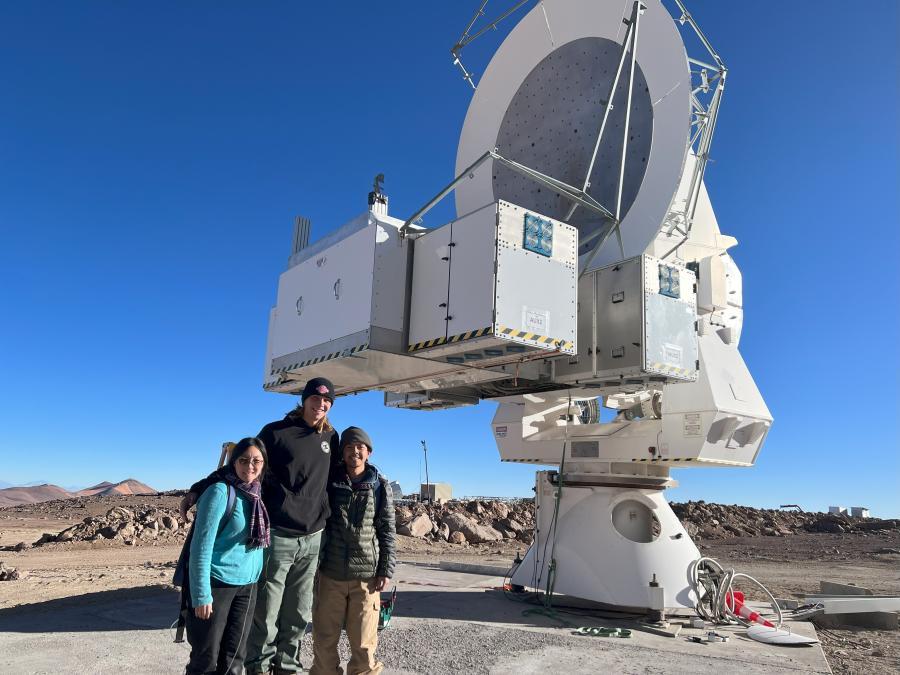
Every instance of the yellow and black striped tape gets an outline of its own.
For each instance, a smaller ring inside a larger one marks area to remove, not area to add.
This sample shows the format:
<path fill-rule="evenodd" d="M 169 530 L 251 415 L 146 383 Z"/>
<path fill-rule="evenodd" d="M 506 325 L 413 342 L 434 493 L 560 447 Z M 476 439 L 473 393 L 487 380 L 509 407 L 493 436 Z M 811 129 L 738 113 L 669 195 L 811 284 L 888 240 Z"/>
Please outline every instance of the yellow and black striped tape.
<path fill-rule="evenodd" d="M 358 352 L 368 348 L 368 342 L 355 347 L 334 352 L 284 367 L 277 370 L 273 370 L 271 374 L 277 374 L 320 363 L 342 356 L 347 356 Z"/>
<path fill-rule="evenodd" d="M 470 331 L 448 337 L 440 337 L 429 340 L 417 342 L 408 346 L 408 352 L 418 351 L 418 350 L 442 345 L 446 344 L 459 342 L 470 339 L 484 336 L 491 332 L 493 328 L 492 325 L 484 328 Z"/>
<path fill-rule="evenodd" d="M 572 349 L 574 345 L 571 341 L 565 341 L 547 336 L 540 335 L 536 333 L 516 330 L 498 324 L 498 333 L 519 339 L 532 340 L 540 344 L 545 344 L 557 347 L 559 349 Z"/>
<path fill-rule="evenodd" d="M 634 462 L 680 462 L 682 461 L 689 462 L 693 461 L 693 458 L 632 458 L 631 461 Z"/>
<path fill-rule="evenodd" d="M 693 371 L 685 368 L 681 368 L 659 363 L 653 363 L 649 366 L 656 371 L 673 373 L 680 375 L 690 375 Z"/>

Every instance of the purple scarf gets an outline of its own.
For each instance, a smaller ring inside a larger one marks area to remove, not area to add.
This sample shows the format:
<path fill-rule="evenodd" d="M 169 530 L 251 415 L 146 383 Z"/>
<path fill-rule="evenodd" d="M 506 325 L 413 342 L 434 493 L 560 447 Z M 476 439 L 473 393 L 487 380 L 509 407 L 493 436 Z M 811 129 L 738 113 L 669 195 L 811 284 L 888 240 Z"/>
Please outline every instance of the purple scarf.
<path fill-rule="evenodd" d="M 269 516 L 261 498 L 261 486 L 259 480 L 255 480 L 251 483 L 243 482 L 232 470 L 224 477 L 224 481 L 251 500 L 252 506 L 248 544 L 251 548 L 267 548 L 270 543 L 270 531 Z"/>

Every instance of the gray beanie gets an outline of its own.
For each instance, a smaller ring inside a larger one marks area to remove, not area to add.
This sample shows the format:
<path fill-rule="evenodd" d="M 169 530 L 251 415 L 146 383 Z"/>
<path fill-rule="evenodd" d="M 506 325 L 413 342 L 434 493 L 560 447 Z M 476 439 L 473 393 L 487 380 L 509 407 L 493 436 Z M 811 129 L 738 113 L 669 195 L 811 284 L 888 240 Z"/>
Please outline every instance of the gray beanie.
<path fill-rule="evenodd" d="M 371 454 L 374 450 L 371 439 L 367 433 L 362 428 L 351 426 L 343 431 L 340 438 L 340 447 L 343 451 L 344 447 L 349 444 L 359 442 L 364 443 L 368 448 Z"/>

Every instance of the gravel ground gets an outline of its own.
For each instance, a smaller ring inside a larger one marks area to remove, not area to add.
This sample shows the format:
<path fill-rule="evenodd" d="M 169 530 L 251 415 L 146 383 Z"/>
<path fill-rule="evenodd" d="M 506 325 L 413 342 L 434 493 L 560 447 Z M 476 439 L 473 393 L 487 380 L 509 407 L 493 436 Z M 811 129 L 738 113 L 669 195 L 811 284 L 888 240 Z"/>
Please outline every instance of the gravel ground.
<path fill-rule="evenodd" d="M 583 648 L 585 639 L 565 634 L 557 635 L 525 630 L 495 628 L 481 624 L 458 622 L 450 624 L 421 619 L 405 621 L 395 621 L 390 628 L 380 633 L 378 653 L 380 659 L 392 672 L 403 673 L 402 665 L 417 663 L 415 672 L 436 675 L 465 673 L 471 675 L 488 675 L 495 663 L 504 656 L 540 651 L 548 647 Z M 305 667 L 312 663 L 311 641 L 308 635 L 301 650 L 301 659 Z M 339 647 L 342 660 L 349 660 L 350 654 L 346 636 L 343 634 Z"/>

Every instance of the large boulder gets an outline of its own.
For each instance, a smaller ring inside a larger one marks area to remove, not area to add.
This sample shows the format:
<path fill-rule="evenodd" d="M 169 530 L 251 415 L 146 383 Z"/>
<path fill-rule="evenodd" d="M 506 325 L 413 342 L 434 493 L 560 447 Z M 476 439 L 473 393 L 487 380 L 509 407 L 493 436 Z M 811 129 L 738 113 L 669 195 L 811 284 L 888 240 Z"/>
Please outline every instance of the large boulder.
<path fill-rule="evenodd" d="M 17 569 L 11 567 L 7 567 L 4 563 L 0 562 L 0 581 L 14 581 L 19 579 L 20 575 Z"/>
<path fill-rule="evenodd" d="M 118 528 L 113 526 L 108 526 L 101 528 L 100 533 L 103 537 L 108 539 L 112 539 L 116 537 L 118 533 Z"/>
<path fill-rule="evenodd" d="M 60 542 L 64 542 L 72 540 L 75 537 L 78 526 L 77 525 L 66 529 L 61 532 L 57 535 L 56 540 Z"/>
<path fill-rule="evenodd" d="M 502 534 L 493 528 L 479 524 L 471 519 L 462 514 L 455 513 L 445 517 L 444 522 L 452 532 L 461 532 L 465 538 L 470 543 L 480 543 L 490 541 L 496 541 L 503 538 Z"/>
<path fill-rule="evenodd" d="M 431 520 L 428 515 L 423 513 L 415 517 L 407 523 L 397 526 L 397 533 L 402 535 L 415 537 L 419 538 L 423 537 L 432 531 L 434 524 Z"/>
<path fill-rule="evenodd" d="M 498 524 L 509 530 L 516 533 L 523 531 L 524 527 L 517 519 L 511 518 L 505 518 Z"/>
<path fill-rule="evenodd" d="M 466 539 L 462 532 L 455 531 L 451 532 L 448 538 L 448 541 L 453 544 L 466 544 Z"/>
<path fill-rule="evenodd" d="M 120 521 L 125 520 L 133 520 L 135 514 L 130 510 L 120 506 L 115 506 L 107 512 L 106 517 L 111 520 L 116 520 Z"/>

